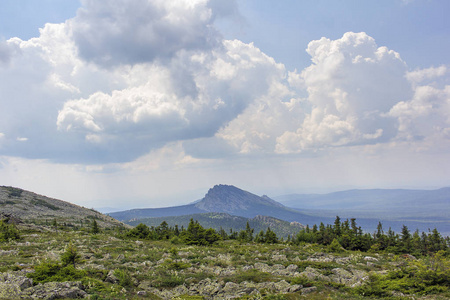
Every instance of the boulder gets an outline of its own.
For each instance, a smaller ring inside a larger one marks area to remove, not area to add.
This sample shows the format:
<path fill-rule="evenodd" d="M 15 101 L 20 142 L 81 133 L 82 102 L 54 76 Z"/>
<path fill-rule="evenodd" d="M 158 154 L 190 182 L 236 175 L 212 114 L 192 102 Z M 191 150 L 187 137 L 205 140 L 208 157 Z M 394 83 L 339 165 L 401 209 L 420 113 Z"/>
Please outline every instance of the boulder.
<path fill-rule="evenodd" d="M 40 284 L 36 286 L 25 289 L 21 294 L 22 298 L 45 299 L 49 300 L 58 299 L 71 299 L 84 298 L 88 295 L 84 290 L 84 288 L 80 282 L 47 282 L 49 283 Z"/>
<path fill-rule="evenodd" d="M 223 290 L 224 293 L 231 294 L 236 294 L 240 288 L 241 287 L 237 284 L 232 282 L 227 282 L 224 287 Z"/>
<path fill-rule="evenodd" d="M 16 285 L 21 289 L 19 290 L 23 290 L 33 285 L 33 280 L 27 277 L 26 278 L 26 273 L 20 272 L 21 271 L 18 272 L 6 273 L 2 275 L 1 281 L 3 281 L 7 284 L 12 284 Z"/>
<path fill-rule="evenodd" d="M 317 289 L 317 287 L 310 287 L 306 288 L 303 288 L 301 291 L 302 295 L 305 295 L 316 291 Z"/>
<path fill-rule="evenodd" d="M 272 260 L 275 261 L 287 261 L 286 255 L 272 255 Z"/>
<path fill-rule="evenodd" d="M 298 266 L 293 264 L 289 265 L 287 268 L 286 266 L 286 271 L 290 272 L 288 273 L 293 273 L 297 272 L 298 268 Z"/>
<path fill-rule="evenodd" d="M 119 279 L 114 275 L 114 271 L 111 270 L 107 275 L 106 279 L 105 280 L 105 281 L 113 284 L 117 284 L 119 281 Z"/>
<path fill-rule="evenodd" d="M 284 280 L 280 280 L 282 281 L 277 282 L 274 284 L 275 288 L 276 291 L 279 292 L 284 293 L 288 293 L 290 288 L 291 288 L 291 285 L 287 282 Z"/>
<path fill-rule="evenodd" d="M 316 269 L 309 267 L 307 267 L 304 271 L 299 274 L 299 276 L 303 276 L 312 281 L 317 280 L 329 281 L 331 280 L 327 277 L 323 275 Z"/>
<path fill-rule="evenodd" d="M 19 299 L 21 294 L 21 290 L 19 286 L 16 284 L 1 282 L 0 283 L 0 299 Z"/>
<path fill-rule="evenodd" d="M 378 259 L 373 257 L 367 256 L 365 257 L 364 258 L 365 261 L 377 262 L 378 260 Z"/>

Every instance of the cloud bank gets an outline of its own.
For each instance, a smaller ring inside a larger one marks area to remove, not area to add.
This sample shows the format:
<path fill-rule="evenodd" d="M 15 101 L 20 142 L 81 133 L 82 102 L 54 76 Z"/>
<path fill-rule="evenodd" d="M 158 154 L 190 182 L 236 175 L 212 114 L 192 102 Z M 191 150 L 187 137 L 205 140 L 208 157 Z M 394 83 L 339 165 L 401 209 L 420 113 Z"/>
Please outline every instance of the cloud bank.
<path fill-rule="evenodd" d="M 450 137 L 450 90 L 447 67 L 441 66 L 412 71 L 398 53 L 384 46 L 379 46 L 369 34 L 348 32 L 335 41 L 324 37 L 307 44 L 306 52 L 311 58 L 311 65 L 303 70 L 288 71 L 285 66 L 264 53 L 254 45 L 237 40 L 225 40 L 214 25 L 216 19 L 237 14 L 236 2 L 232 1 L 109 1 L 101 4 L 97 1 L 85 0 L 74 18 L 60 24 L 46 24 L 38 37 L 25 41 L 15 38 L 0 43 L 0 154 L 30 158 L 44 158 L 61 162 L 93 164 L 130 162 L 175 142 L 189 158 L 222 157 L 233 155 L 287 155 L 319 152 L 332 148 L 409 143 L 421 151 L 431 148 L 438 143 L 447 145 Z"/>

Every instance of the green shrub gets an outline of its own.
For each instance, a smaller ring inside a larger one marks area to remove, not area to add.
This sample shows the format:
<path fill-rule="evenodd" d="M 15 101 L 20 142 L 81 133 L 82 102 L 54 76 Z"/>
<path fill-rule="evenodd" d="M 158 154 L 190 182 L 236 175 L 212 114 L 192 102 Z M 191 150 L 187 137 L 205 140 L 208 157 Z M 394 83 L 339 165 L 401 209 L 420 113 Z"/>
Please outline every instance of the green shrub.
<path fill-rule="evenodd" d="M 61 266 L 61 264 L 53 262 L 44 262 L 34 267 L 35 271 L 36 272 L 27 274 L 28 277 L 33 279 L 34 283 L 41 283 L 57 281 L 57 282 L 72 281 L 81 279 L 86 275 L 86 271 L 82 270 L 78 270 L 73 267 L 73 265 Z"/>
<path fill-rule="evenodd" d="M 115 277 L 116 276 L 119 281 L 119 285 L 123 287 L 127 287 L 132 285 L 132 280 L 130 275 L 125 270 L 117 269 L 113 273 Z"/>
<path fill-rule="evenodd" d="M 406 263 L 396 270 L 391 271 L 386 275 L 370 275 L 368 281 L 362 286 L 355 289 L 358 294 L 366 296 L 385 297 L 391 294 L 392 291 L 397 291 L 406 294 L 423 294 L 445 293 L 449 291 L 450 285 L 450 261 L 444 255 L 444 251 L 440 251 L 434 255 L 423 260 L 411 261 Z"/>
<path fill-rule="evenodd" d="M 160 288 L 175 287 L 183 284 L 184 282 L 184 278 L 178 275 L 176 275 L 166 272 L 159 272 L 159 273 L 152 281 L 152 285 L 155 287 Z"/>
<path fill-rule="evenodd" d="M 298 284 L 303 286 L 304 287 L 312 287 L 314 282 L 310 280 L 305 276 L 298 276 L 293 278 L 290 281 L 291 284 Z"/>
<path fill-rule="evenodd" d="M 135 227 L 127 232 L 126 235 L 128 237 L 142 239 L 148 239 L 150 234 L 150 228 L 146 225 L 142 223 L 140 223 Z"/>
<path fill-rule="evenodd" d="M 331 244 L 327 246 L 328 251 L 332 252 L 336 252 L 337 253 L 345 251 L 344 249 L 336 238 L 331 242 Z"/>
<path fill-rule="evenodd" d="M 70 263 L 75 268 L 76 263 L 79 263 L 81 260 L 81 256 L 78 252 L 75 246 L 71 243 L 66 246 L 64 253 L 61 254 L 61 261 L 63 265 L 64 266 L 68 266 Z"/>
<path fill-rule="evenodd" d="M 16 240 L 20 239 L 20 235 L 18 230 L 17 229 L 14 225 L 15 224 L 9 224 L 1 220 L 0 223 L 0 242 L 5 242 L 11 240 Z"/>
<path fill-rule="evenodd" d="M 177 270 L 177 271 L 189 268 L 191 265 L 187 263 L 181 262 L 175 262 L 170 259 L 166 259 L 162 265 L 162 267 L 164 267 L 170 270 Z"/>
<path fill-rule="evenodd" d="M 174 236 L 170 241 L 171 243 L 175 245 L 179 245 L 183 243 L 178 236 Z"/>

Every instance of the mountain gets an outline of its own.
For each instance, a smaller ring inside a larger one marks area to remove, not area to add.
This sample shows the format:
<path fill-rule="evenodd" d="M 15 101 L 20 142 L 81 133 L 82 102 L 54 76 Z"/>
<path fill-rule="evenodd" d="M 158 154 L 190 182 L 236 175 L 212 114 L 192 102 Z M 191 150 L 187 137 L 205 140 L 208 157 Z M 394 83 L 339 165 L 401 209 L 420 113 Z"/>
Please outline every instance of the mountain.
<path fill-rule="evenodd" d="M 14 187 L 0 186 L 0 219 L 8 219 L 18 223 L 22 223 L 40 225 L 49 225 L 56 220 L 58 224 L 65 223 L 68 225 L 74 225 L 78 226 L 82 224 L 88 224 L 95 219 L 100 227 L 105 227 L 124 226 L 124 224 L 110 217 L 91 209 L 86 208 L 60 200 L 55 199 L 44 196 L 28 191 Z"/>
<path fill-rule="evenodd" d="M 350 190 L 324 194 L 294 194 L 275 197 L 275 199 L 285 205 L 296 209 L 301 212 L 321 217 L 332 217 L 338 215 L 342 218 L 356 218 L 359 225 L 368 232 L 373 232 L 380 220 L 386 230 L 389 226 L 398 233 L 404 224 L 413 231 L 418 229 L 426 232 L 430 229 L 437 228 L 444 236 L 450 236 L 450 187 L 433 190 L 382 189 Z"/>
<path fill-rule="evenodd" d="M 294 194 L 270 198 L 266 196 L 258 196 L 230 185 L 216 185 L 208 191 L 204 198 L 191 204 L 181 206 L 149 209 L 136 209 L 112 213 L 109 214 L 118 220 L 125 221 L 156 217 L 162 217 L 167 220 L 171 217 L 216 212 L 253 219 L 258 215 L 271 217 L 290 222 L 294 221 L 312 226 L 321 222 L 325 224 L 332 224 L 337 214 L 343 219 L 357 218 L 357 223 L 364 230 L 371 233 L 375 231 L 380 220 L 386 230 L 390 227 L 396 232 L 400 232 L 404 224 L 412 231 L 418 229 L 426 232 L 430 229 L 437 228 L 443 235 L 450 236 L 450 222 L 448 215 L 450 208 L 450 187 L 431 191 L 423 190 L 385 190 L 381 189 L 363 190 L 352 190 L 323 194 Z"/>
<path fill-rule="evenodd" d="M 271 199 L 265 195 L 261 197 L 233 186 L 229 185 L 217 185 L 210 189 L 203 199 L 195 204 L 196 207 L 202 210 L 210 212 L 216 212 L 218 211 L 233 214 L 237 212 L 247 211 L 256 209 L 263 210 L 270 208 L 285 208 L 283 205 Z"/>
<path fill-rule="evenodd" d="M 317 218 L 287 207 L 266 196 L 261 197 L 233 186 L 229 185 L 216 185 L 208 191 L 206 195 L 199 201 L 187 205 L 163 208 L 143 209 L 136 209 L 111 213 L 109 215 L 121 221 L 125 221 L 132 220 L 155 217 L 162 217 L 177 216 L 206 213 L 211 212 L 222 213 L 249 218 L 253 218 L 257 216 L 269 216 L 286 221 L 291 222 L 295 221 L 304 224 L 312 224 L 317 222 Z"/>
<path fill-rule="evenodd" d="M 359 212 L 363 215 L 367 216 L 398 219 L 401 218 L 421 217 L 447 220 L 450 209 L 450 187 L 433 190 L 421 190 L 387 189 L 350 190 L 324 194 L 294 194 L 274 197 L 280 202 L 287 206 L 304 210 L 318 210 Z"/>
<path fill-rule="evenodd" d="M 130 225 L 135 226 L 141 223 L 145 224 L 150 227 L 152 226 L 157 227 L 165 220 L 169 226 L 179 225 L 179 227 L 183 226 L 187 228 L 191 218 L 198 221 L 204 228 L 212 228 L 219 231 L 222 227 L 228 234 L 230 229 L 237 232 L 246 228 L 247 221 L 249 223 L 250 227 L 254 229 L 254 235 L 255 235 L 262 230 L 266 231 L 269 226 L 279 237 L 286 237 L 289 235 L 296 234 L 304 226 L 296 222 L 289 222 L 266 216 L 257 216 L 251 219 L 239 216 L 235 216 L 225 213 L 204 213 L 200 214 L 196 214 L 168 217 L 159 217 L 139 219 L 127 222 Z"/>

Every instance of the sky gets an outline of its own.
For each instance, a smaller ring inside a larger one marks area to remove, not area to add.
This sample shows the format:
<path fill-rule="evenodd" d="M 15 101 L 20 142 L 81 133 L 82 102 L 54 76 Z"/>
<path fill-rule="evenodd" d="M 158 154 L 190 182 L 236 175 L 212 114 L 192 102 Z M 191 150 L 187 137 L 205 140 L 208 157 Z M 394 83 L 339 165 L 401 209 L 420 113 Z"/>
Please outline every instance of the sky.
<path fill-rule="evenodd" d="M 231 184 L 259 195 L 275 196 L 292 193 L 326 192 L 356 188 L 399 188 L 432 189 L 447 186 L 450 181 L 450 61 L 450 2 L 438 0 L 325 1 L 209 0 L 118 0 L 112 1 L 80 0 L 1 0 L 0 5 L 0 184 L 17 187 L 91 208 L 115 208 L 161 207 L 189 203 L 201 198 L 215 184 Z"/>

